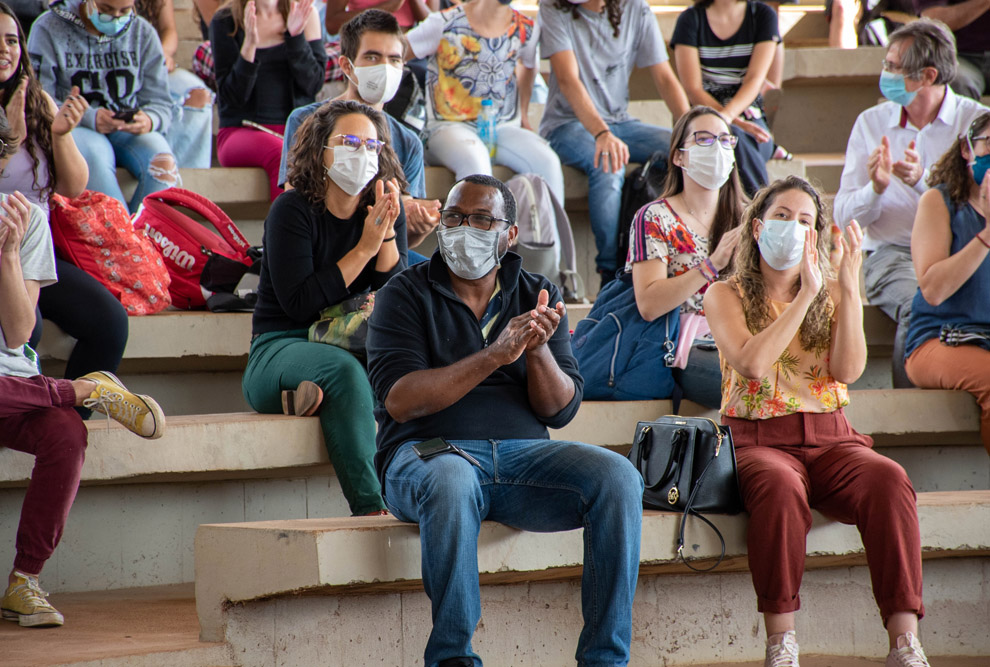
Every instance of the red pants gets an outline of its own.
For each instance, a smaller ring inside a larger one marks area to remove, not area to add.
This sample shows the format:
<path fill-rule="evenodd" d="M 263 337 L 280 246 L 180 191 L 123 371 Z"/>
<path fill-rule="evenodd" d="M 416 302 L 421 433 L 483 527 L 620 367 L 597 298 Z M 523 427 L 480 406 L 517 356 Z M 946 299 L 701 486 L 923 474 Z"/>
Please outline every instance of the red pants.
<path fill-rule="evenodd" d="M 30 378 L 0 377 L 0 446 L 35 455 L 35 464 L 22 507 L 16 542 L 15 568 L 29 574 L 38 574 L 58 544 L 78 488 L 87 442 L 87 430 L 80 416 L 72 407 L 75 403 L 75 393 L 70 380 L 58 380 L 39 375 Z"/>
<path fill-rule="evenodd" d="M 270 198 L 272 202 L 283 190 L 279 187 L 278 178 L 283 142 L 281 138 L 250 127 L 225 127 L 219 129 L 217 139 L 217 155 L 219 163 L 225 167 L 262 167 L 267 173 L 270 183 Z M 264 125 L 269 129 L 279 133 L 284 133 L 284 125 Z"/>
<path fill-rule="evenodd" d="M 974 396 L 981 407 L 981 438 L 984 446 L 990 454 L 990 351 L 974 345 L 947 346 L 936 339 L 931 339 L 916 348 L 907 360 L 905 365 L 908 376 L 917 386 L 925 388 L 959 389 L 967 391 Z"/>
<path fill-rule="evenodd" d="M 724 423 L 730 426 L 736 450 L 739 480 L 745 506 L 750 515 L 748 530 L 748 559 L 761 613 L 788 613 L 800 609 L 799 589 L 805 565 L 806 537 L 812 523 L 811 508 L 841 522 L 857 525 L 863 541 L 876 600 L 885 624 L 891 613 L 910 612 L 923 616 L 921 550 L 915 491 L 901 465 L 872 450 L 872 439 L 853 430 L 841 409 L 832 413 L 816 414 L 803 413 L 757 421 L 723 417 Z"/>

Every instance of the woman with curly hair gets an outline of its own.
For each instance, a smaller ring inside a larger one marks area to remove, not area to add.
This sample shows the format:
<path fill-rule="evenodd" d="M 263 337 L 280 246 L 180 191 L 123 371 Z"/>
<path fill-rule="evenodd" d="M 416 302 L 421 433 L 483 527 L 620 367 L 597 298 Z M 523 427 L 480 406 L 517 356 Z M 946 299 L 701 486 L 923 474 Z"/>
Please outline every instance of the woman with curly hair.
<path fill-rule="evenodd" d="M 688 100 L 670 65 L 663 37 L 647 0 L 589 0 L 583 3 L 572 0 L 546 0 L 540 4 L 538 19 L 541 56 L 550 60 L 551 72 L 548 97 L 539 131 L 558 155 L 561 163 L 579 169 L 588 176 L 588 208 L 597 251 L 596 267 L 602 279 L 602 286 L 613 279 L 621 263 L 618 254 L 617 230 L 632 220 L 619 220 L 626 165 L 630 162 L 645 163 L 655 151 L 668 152 L 670 145 L 670 130 L 638 121 L 628 113 L 629 77 L 635 67 L 648 70 L 660 96 L 668 107 L 675 121 L 690 108 Z"/>
<path fill-rule="evenodd" d="M 449 167 L 457 181 L 471 174 L 492 175 L 493 164 L 505 165 L 517 173 L 534 173 L 541 176 L 559 202 L 564 202 L 564 183 L 560 159 L 545 140 L 533 132 L 527 117 L 528 105 L 538 66 L 537 49 L 539 31 L 533 19 L 512 8 L 510 0 L 475 0 L 444 11 L 433 13 L 406 35 L 412 55 L 417 58 L 428 58 L 426 87 L 430 118 L 425 155 L 429 163 Z M 483 104 L 489 100 L 497 120 L 496 146 L 493 152 L 480 140 L 477 125 Z"/>
<path fill-rule="evenodd" d="M 720 114 L 710 107 L 696 106 L 678 120 L 673 129 L 667 176 L 662 195 L 638 214 L 631 225 L 629 251 L 624 271 L 631 274 L 639 314 L 647 321 L 652 321 L 675 309 L 680 310 L 680 324 L 673 376 L 684 392 L 682 397 L 710 408 L 718 408 L 721 400 L 721 375 L 718 356 L 713 344 L 702 305 L 706 290 L 730 264 L 741 233 L 742 208 L 746 203 L 732 151 L 737 140 Z"/>
<path fill-rule="evenodd" d="M 42 88 L 28 57 L 24 32 L 9 6 L 0 2 L 0 99 L 12 131 L 19 138 L 18 148 L 4 165 L 0 181 L 0 192 L 10 194 L 19 191 L 43 211 L 45 219 L 49 219 L 49 199 L 53 193 L 72 198 L 82 193 L 86 185 L 89 172 L 87 164 L 74 141 L 72 131 L 90 106 L 74 87 L 60 108 Z M 40 289 L 38 304 L 43 317 L 53 322 L 77 340 L 66 365 L 64 377 L 76 378 L 96 370 L 115 371 L 122 357 L 128 336 L 127 313 L 118 300 L 92 276 L 61 258 L 55 258 L 58 281 Z M 36 343 L 41 334 L 39 318 L 31 341 Z M 78 408 L 83 417 L 89 417 L 90 410 Z"/>
<path fill-rule="evenodd" d="M 805 544 L 814 509 L 859 529 L 866 551 L 875 598 L 889 636 L 888 667 L 928 666 L 917 636 L 919 618 L 923 615 L 920 537 L 914 490 L 902 466 L 872 450 L 872 439 L 853 430 L 842 410 L 849 401 L 847 386 L 863 373 L 867 354 L 859 285 L 862 231 L 852 220 L 831 261 L 827 247 L 829 223 L 819 193 L 803 179 L 791 176 L 761 189 L 747 209 L 732 276 L 709 287 L 704 303 L 708 321 L 722 357 L 723 391 L 721 414 L 735 441 L 740 489 L 749 518 L 748 561 L 767 633 L 766 666 L 798 667 L 798 648 L 795 632 L 795 613 L 800 607 L 799 588 L 804 568 Z"/>
<path fill-rule="evenodd" d="M 318 14 L 313 6 L 313 0 L 230 0 L 213 15 L 210 32 L 215 69 L 220 126 L 217 138 L 217 160 L 225 167 L 263 167 L 268 174 L 272 201 L 282 192 L 278 180 L 285 123 L 292 110 L 312 103 L 324 82 L 326 60 Z"/>
<path fill-rule="evenodd" d="M 318 414 L 329 456 L 353 515 L 383 513 L 384 506 L 373 462 L 375 443 L 374 399 L 363 363 L 342 348 L 308 341 L 308 330 L 324 309 L 380 287 L 407 266 L 405 216 L 398 196 L 405 186 L 401 168 L 390 145 L 388 126 L 381 112 L 355 101 L 334 101 L 319 108 L 300 126 L 290 157 L 289 179 L 295 188 L 277 197 L 266 220 L 258 298 L 253 317 L 253 339 L 242 385 L 247 402 L 261 413 Z"/>
<path fill-rule="evenodd" d="M 911 251 L 919 288 L 914 298 L 906 345 L 906 370 L 910 380 L 920 387 L 964 390 L 974 395 L 981 406 L 981 438 L 990 453 L 990 175 L 990 113 L 984 113 L 973 121 L 964 136 L 959 137 L 932 169 L 928 182 L 931 188 L 921 197 L 911 236 Z"/>

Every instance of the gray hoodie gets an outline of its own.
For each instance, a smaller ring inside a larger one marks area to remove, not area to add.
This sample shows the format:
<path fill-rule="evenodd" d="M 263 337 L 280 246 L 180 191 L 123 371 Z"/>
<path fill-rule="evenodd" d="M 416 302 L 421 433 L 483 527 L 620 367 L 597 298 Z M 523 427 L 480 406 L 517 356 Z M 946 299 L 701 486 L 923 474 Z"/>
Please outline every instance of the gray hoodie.
<path fill-rule="evenodd" d="M 93 35 L 87 31 L 79 15 L 79 8 L 84 0 L 57 0 L 32 25 L 27 46 L 30 58 L 42 86 L 60 104 L 68 95 L 73 85 L 77 85 L 90 105 L 79 125 L 95 130 L 96 107 L 116 109 L 139 108 L 151 118 L 153 130 L 166 133 L 172 116 L 172 105 L 163 50 L 157 33 L 150 23 L 136 14 L 116 36 Z"/>

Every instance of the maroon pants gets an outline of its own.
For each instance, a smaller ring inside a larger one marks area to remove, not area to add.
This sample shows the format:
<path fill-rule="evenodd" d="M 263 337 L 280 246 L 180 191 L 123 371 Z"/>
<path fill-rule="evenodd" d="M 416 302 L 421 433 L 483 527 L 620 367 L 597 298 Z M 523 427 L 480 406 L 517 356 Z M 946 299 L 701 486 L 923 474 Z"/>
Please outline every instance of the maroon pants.
<path fill-rule="evenodd" d="M 812 523 L 811 508 L 843 523 L 856 525 L 863 540 L 875 597 L 885 624 L 891 613 L 910 612 L 923 616 L 921 550 L 915 491 L 901 465 L 872 450 L 872 439 L 853 430 L 841 409 L 827 414 L 800 413 L 782 417 L 755 421 L 724 417 L 723 422 L 730 426 L 736 450 L 739 480 L 745 506 L 750 515 L 748 530 L 748 559 L 761 613 L 788 613 L 800 609 L 799 589 L 805 565 L 806 537 Z"/>
<path fill-rule="evenodd" d="M 15 568 L 29 574 L 38 574 L 58 544 L 78 488 L 87 442 L 87 430 L 80 416 L 72 407 L 75 403 L 75 393 L 70 380 L 58 380 L 40 375 L 29 378 L 0 377 L 0 446 L 35 455 L 35 463 L 22 508 L 16 541 Z"/>

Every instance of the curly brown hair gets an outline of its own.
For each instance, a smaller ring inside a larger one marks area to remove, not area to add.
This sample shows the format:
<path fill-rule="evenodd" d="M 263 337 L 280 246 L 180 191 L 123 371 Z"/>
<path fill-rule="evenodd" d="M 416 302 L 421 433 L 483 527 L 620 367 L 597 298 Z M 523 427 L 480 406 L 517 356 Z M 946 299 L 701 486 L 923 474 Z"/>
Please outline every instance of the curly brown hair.
<path fill-rule="evenodd" d="M 742 234 L 735 255 L 734 269 L 729 280 L 740 292 L 748 329 L 755 335 L 767 327 L 771 322 L 769 300 L 760 266 L 760 250 L 752 232 Z M 774 182 L 758 191 L 742 216 L 746 224 L 751 226 L 754 220 L 763 220 L 779 195 L 787 191 L 796 190 L 803 192 L 812 198 L 816 208 L 815 228 L 819 233 L 817 246 L 818 264 L 824 278 L 831 277 L 833 273 L 829 260 L 829 220 L 819 192 L 805 179 L 792 175 Z M 799 330 L 801 347 L 809 351 L 828 348 L 831 340 L 831 318 L 834 310 L 827 290 L 827 280 L 823 280 L 821 288 L 809 308 Z M 800 277 L 793 287 L 795 293 L 800 287 Z"/>
<path fill-rule="evenodd" d="M 990 113 L 984 113 L 974 119 L 965 135 L 956 140 L 931 169 L 927 184 L 931 188 L 942 184 L 946 185 L 951 200 L 958 205 L 968 200 L 974 183 L 972 175 L 967 162 L 962 155 L 962 147 L 990 126 Z"/>
<path fill-rule="evenodd" d="M 613 36 L 617 38 L 619 35 L 619 28 L 621 21 L 622 10 L 621 5 L 622 0 L 605 0 L 605 7 L 609 22 L 613 29 Z M 568 0 L 556 0 L 556 7 L 562 11 L 569 12 L 574 20 L 578 20 L 579 16 L 578 12 L 580 5 L 572 3 Z"/>
<path fill-rule="evenodd" d="M 12 78 L 19 81 L 22 77 L 27 79 L 27 86 L 25 98 L 25 116 L 27 137 L 20 139 L 32 161 L 33 186 L 40 191 L 42 201 L 47 200 L 55 190 L 57 176 L 53 150 L 51 127 L 54 118 L 49 101 L 43 90 L 31 64 L 26 44 L 25 33 L 15 13 L 7 4 L 0 2 L 0 12 L 12 18 L 16 26 L 20 53 L 17 70 Z M 6 87 L 0 93 L 0 105 L 5 109 L 18 85 L 14 84 Z M 40 163 L 39 153 L 44 156 L 47 163 L 47 180 L 39 184 L 38 167 Z"/>
<path fill-rule="evenodd" d="M 738 165 L 734 165 L 728 181 L 724 184 L 720 190 L 714 221 L 710 231 L 709 248 L 714 251 L 723 235 L 738 225 L 743 219 L 743 210 L 748 201 L 741 184 L 738 172 Z M 713 108 L 701 105 L 693 107 L 679 119 L 672 130 L 671 145 L 667 160 L 668 166 L 661 198 L 667 198 L 681 193 L 684 188 L 683 170 L 674 166 L 674 157 L 687 140 L 689 126 L 694 119 L 706 115 L 712 115 L 722 119 L 721 115 Z"/>
<path fill-rule="evenodd" d="M 378 158 L 378 173 L 360 194 L 359 207 L 374 204 L 374 180 L 396 178 L 402 191 L 408 187 L 402 168 L 392 148 L 388 124 L 382 113 L 365 104 L 349 100 L 337 100 L 322 105 L 303 122 L 296 134 L 289 156 L 288 182 L 314 205 L 324 202 L 327 190 L 327 176 L 324 166 L 323 158 L 325 147 L 339 119 L 350 114 L 360 114 L 369 118 L 376 128 L 377 138 L 386 144 Z"/>

